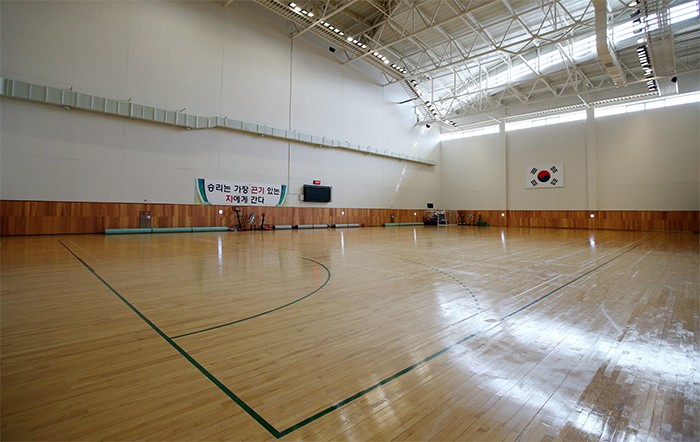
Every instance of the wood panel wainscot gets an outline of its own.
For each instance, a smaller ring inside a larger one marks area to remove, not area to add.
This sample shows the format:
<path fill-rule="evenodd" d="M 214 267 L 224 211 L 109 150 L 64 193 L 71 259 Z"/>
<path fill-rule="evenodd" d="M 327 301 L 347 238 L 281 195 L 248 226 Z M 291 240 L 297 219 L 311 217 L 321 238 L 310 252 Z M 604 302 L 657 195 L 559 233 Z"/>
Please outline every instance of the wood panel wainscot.
<path fill-rule="evenodd" d="M 0 236 L 24 235 L 100 233 L 107 229 L 140 227 L 140 212 L 151 212 L 151 227 L 189 227 L 238 226 L 238 221 L 233 207 L 207 205 L 92 202 L 29 201 L 1 200 L 0 205 Z M 559 211 L 523 210 L 484 210 L 460 209 L 444 211 L 448 224 L 464 223 L 468 225 L 476 225 L 480 221 L 491 226 L 648 231 L 667 231 L 700 232 L 700 211 L 591 211 L 581 210 Z M 240 207 L 239 215 L 245 226 L 251 213 L 256 213 L 256 226 L 264 213 L 266 225 L 329 224 L 327 225 L 354 223 L 369 227 L 381 226 L 385 223 L 399 223 L 422 222 L 426 209 L 343 208 L 310 207 Z"/>

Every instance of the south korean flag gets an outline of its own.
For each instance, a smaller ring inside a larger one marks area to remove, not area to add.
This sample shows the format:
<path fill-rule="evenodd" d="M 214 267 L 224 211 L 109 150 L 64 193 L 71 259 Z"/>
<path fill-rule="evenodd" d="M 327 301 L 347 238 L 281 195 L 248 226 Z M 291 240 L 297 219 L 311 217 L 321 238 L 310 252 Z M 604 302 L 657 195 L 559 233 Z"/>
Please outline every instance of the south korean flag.
<path fill-rule="evenodd" d="M 547 165 L 541 165 L 529 166 L 526 171 L 526 187 L 530 189 L 555 188 L 564 187 L 564 169 L 563 164 L 551 164 Z"/>

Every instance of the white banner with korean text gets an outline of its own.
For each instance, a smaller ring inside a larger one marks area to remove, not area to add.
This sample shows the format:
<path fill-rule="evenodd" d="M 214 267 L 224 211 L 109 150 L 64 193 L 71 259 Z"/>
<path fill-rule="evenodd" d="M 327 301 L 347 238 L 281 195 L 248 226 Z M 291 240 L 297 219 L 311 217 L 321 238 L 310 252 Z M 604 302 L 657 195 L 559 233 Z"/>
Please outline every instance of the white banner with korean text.
<path fill-rule="evenodd" d="M 212 180 L 204 178 L 197 178 L 195 181 L 195 202 L 198 204 L 210 205 L 279 206 L 283 205 L 286 198 L 287 190 L 287 185 L 282 184 L 243 183 L 220 180 Z"/>

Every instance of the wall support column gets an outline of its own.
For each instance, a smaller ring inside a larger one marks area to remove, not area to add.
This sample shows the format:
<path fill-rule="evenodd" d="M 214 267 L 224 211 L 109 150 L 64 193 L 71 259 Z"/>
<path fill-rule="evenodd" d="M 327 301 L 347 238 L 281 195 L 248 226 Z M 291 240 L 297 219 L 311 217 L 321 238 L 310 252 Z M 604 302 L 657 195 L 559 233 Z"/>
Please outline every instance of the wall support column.
<path fill-rule="evenodd" d="M 587 109 L 586 128 L 586 173 L 587 195 L 587 210 L 598 210 L 598 205 L 597 154 L 596 131 L 593 108 Z"/>
<path fill-rule="evenodd" d="M 499 184 L 501 190 L 498 203 L 498 210 L 506 216 L 500 216 L 501 226 L 508 226 L 508 167 L 507 144 L 506 140 L 505 123 L 500 121 L 499 126 L 498 151 L 501 158 L 502 169 L 501 172 L 503 177 Z"/>

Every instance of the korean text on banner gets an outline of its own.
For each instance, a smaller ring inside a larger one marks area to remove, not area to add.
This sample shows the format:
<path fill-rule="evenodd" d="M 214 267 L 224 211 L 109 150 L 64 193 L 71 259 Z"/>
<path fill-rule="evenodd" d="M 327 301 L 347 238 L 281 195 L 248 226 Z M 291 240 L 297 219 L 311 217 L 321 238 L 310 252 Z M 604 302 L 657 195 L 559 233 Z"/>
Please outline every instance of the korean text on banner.
<path fill-rule="evenodd" d="M 212 205 L 234 205 L 257 206 L 280 206 L 284 204 L 287 192 L 287 186 L 283 184 L 244 183 L 219 180 L 212 180 L 198 177 L 195 181 L 195 202 L 199 204 Z"/>

